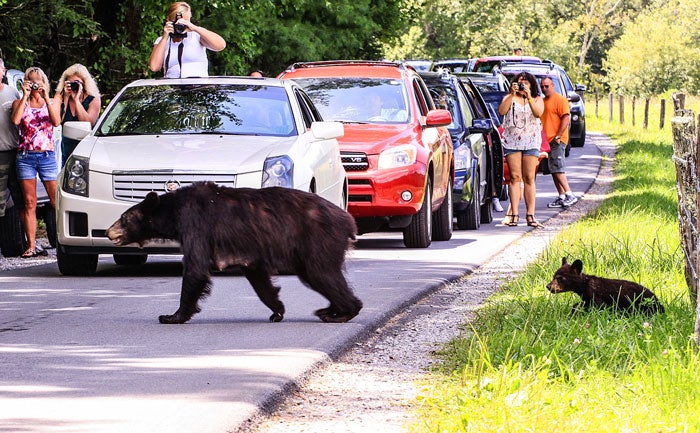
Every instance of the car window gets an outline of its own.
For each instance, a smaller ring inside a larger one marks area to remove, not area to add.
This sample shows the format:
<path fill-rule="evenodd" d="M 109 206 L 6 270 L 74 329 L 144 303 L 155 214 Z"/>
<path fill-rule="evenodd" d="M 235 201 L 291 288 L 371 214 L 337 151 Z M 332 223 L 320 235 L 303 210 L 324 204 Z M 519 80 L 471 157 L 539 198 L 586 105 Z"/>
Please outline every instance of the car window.
<path fill-rule="evenodd" d="M 422 80 L 414 79 L 413 82 L 414 92 L 417 99 L 418 105 L 421 112 L 421 116 L 426 116 L 429 111 L 434 108 L 434 103 L 429 91 Z"/>
<path fill-rule="evenodd" d="M 548 76 L 552 78 L 555 86 L 556 91 L 561 95 L 567 96 L 568 92 L 564 89 L 562 80 L 559 75 L 555 73 L 549 74 L 534 74 L 536 79 L 537 79 L 538 85 L 540 84 L 542 79 Z M 513 77 L 522 71 L 517 71 L 502 71 L 503 75 L 507 77 L 509 81 L 512 81 Z M 541 88 L 539 93 L 542 94 Z"/>
<path fill-rule="evenodd" d="M 96 132 L 97 136 L 130 135 L 178 134 L 221 134 L 287 136 L 297 135 L 296 128 L 289 100 L 285 89 L 281 87 L 258 85 L 214 85 L 208 84 L 164 85 L 129 87 L 122 93 L 106 115 Z"/>
<path fill-rule="evenodd" d="M 409 116 L 406 92 L 402 81 L 394 79 L 346 77 L 326 77 L 316 78 L 294 79 L 304 90 L 315 106 L 324 120 L 354 123 L 408 123 Z"/>
<path fill-rule="evenodd" d="M 313 104 L 305 96 L 302 92 L 295 88 L 295 95 L 303 116 L 304 122 L 307 129 L 311 127 L 311 125 L 314 121 L 321 120 L 321 117 L 313 107 Z"/>
<path fill-rule="evenodd" d="M 463 97 L 461 102 L 460 100 L 452 87 L 446 84 L 443 85 L 427 84 L 432 98 L 437 108 L 441 109 L 445 109 L 449 111 L 452 118 L 452 123 L 446 127 L 451 131 L 459 131 L 464 129 L 465 125 L 462 124 L 462 117 L 459 112 L 460 108 L 464 112 Z"/>

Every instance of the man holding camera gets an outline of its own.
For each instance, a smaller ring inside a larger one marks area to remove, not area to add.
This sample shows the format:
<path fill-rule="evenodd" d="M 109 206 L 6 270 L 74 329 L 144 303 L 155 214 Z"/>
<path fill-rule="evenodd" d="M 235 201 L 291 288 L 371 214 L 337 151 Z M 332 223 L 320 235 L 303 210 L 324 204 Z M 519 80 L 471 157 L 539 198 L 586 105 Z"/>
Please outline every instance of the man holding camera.
<path fill-rule="evenodd" d="M 208 62 L 206 50 L 221 51 L 227 46 L 225 40 L 216 33 L 191 23 L 192 14 L 190 6 L 184 2 L 175 2 L 169 8 L 166 21 L 163 30 L 163 35 L 156 40 L 149 61 L 149 68 L 155 72 L 164 69 L 164 77 L 169 78 L 202 77 L 208 76 Z"/>
<path fill-rule="evenodd" d="M 553 181 L 559 195 L 556 199 L 548 204 L 549 208 L 569 207 L 578 201 L 571 191 L 565 172 L 565 151 L 568 141 L 568 130 L 570 118 L 569 102 L 565 97 L 557 93 L 552 78 L 546 77 L 541 80 L 540 86 L 544 95 L 544 111 L 541 117 L 543 127 L 550 145 L 550 151 L 548 162 Z"/>

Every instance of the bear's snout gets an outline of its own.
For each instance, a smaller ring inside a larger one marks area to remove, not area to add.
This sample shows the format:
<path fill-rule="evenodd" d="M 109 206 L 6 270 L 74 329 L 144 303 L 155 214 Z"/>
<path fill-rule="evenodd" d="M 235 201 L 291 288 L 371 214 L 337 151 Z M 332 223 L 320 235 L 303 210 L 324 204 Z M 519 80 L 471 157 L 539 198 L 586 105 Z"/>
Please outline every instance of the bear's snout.
<path fill-rule="evenodd" d="M 121 226 L 118 221 L 108 228 L 106 233 L 107 237 L 111 240 L 117 245 L 122 245 L 122 243 L 124 232 Z"/>

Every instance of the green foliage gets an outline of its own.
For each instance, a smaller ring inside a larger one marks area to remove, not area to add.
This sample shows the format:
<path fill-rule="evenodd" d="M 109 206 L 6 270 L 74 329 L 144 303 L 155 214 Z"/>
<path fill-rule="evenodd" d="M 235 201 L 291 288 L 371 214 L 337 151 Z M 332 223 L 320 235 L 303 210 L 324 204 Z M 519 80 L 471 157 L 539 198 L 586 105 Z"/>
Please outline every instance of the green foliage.
<path fill-rule="evenodd" d="M 193 22 L 218 33 L 227 41 L 227 48 L 221 52 L 209 54 L 211 75 L 244 75 L 258 68 L 274 76 L 293 61 L 322 60 L 344 58 L 380 59 L 382 44 L 396 39 L 406 25 L 405 20 L 411 10 L 399 0 L 341 0 L 330 2 L 323 0 L 224 0 L 210 1 L 192 0 Z M 66 67 L 76 62 L 84 64 L 95 76 L 106 100 L 126 83 L 138 78 L 162 76 L 148 70 L 148 61 L 155 39 L 161 35 L 169 2 L 145 0 L 50 0 L 39 2 L 27 2 L 23 0 L 2 0 L 0 4 L 0 54 L 9 68 L 25 69 L 33 65 L 41 66 L 54 83 Z"/>
<path fill-rule="evenodd" d="M 421 421 L 414 426 L 413 432 L 565 431 L 569 432 L 694 431 L 700 429 L 696 389 L 700 382 L 700 363 L 693 342 L 694 303 L 687 294 L 678 229 L 675 186 L 670 131 L 642 131 L 625 126 L 604 125 L 618 142 L 614 184 L 609 195 L 595 212 L 572 225 L 555 238 L 540 258 L 499 292 L 492 296 L 465 330 L 464 335 L 445 346 L 440 355 L 441 362 L 424 384 L 424 393 L 421 397 Z M 650 317 L 604 310 L 571 313 L 571 307 L 579 298 L 571 293 L 552 295 L 544 289 L 564 257 L 582 259 L 585 273 L 633 280 L 653 289 L 666 308 L 666 313 Z M 590 129 L 604 124 L 590 115 Z"/>

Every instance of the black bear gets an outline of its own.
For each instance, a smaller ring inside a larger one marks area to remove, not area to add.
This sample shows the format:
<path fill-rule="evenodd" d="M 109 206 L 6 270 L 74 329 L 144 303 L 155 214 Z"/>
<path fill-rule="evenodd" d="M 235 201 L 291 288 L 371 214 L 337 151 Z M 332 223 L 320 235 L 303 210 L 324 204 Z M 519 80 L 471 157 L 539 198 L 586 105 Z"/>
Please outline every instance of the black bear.
<path fill-rule="evenodd" d="M 582 260 L 575 260 L 571 265 L 564 256 L 561 267 L 555 273 L 553 279 L 546 287 L 552 293 L 574 292 L 580 296 L 582 301 L 574 306 L 573 310 L 580 308 L 587 309 L 591 307 L 612 307 L 622 310 L 636 310 L 648 314 L 663 313 L 664 309 L 657 297 L 652 291 L 637 283 L 625 280 L 606 278 L 582 274 Z"/>
<path fill-rule="evenodd" d="M 271 275 L 295 273 L 304 284 L 330 300 L 329 307 L 317 310 L 315 314 L 324 322 L 345 322 L 356 316 L 362 308 L 362 302 L 353 294 L 343 274 L 345 255 L 356 238 L 356 223 L 351 215 L 318 195 L 297 190 L 277 187 L 259 189 L 222 187 L 210 182 L 199 182 L 165 194 L 149 193 L 143 201 L 127 210 L 107 231 L 107 236 L 117 245 L 137 243 L 141 246 L 148 240 L 157 239 L 175 240 L 180 243 L 183 255 L 183 276 L 179 309 L 174 314 L 159 316 L 160 323 L 184 323 L 200 310 L 198 301 L 210 293 L 212 268 L 221 270 L 231 266 L 239 266 L 261 300 L 273 313 L 269 319 L 272 323 L 281 321 L 286 310 L 278 295 L 280 288 L 272 284 Z"/>

